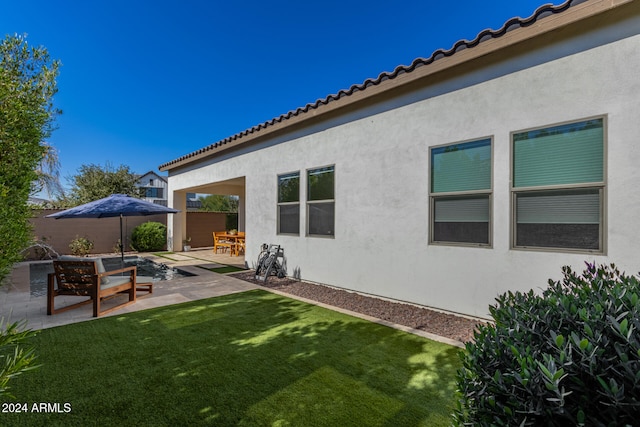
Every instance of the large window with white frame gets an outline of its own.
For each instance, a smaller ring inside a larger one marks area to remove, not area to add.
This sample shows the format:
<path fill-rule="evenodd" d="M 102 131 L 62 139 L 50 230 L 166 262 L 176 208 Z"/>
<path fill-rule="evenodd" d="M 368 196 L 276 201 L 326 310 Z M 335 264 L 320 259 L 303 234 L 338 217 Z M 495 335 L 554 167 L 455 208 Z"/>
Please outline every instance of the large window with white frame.
<path fill-rule="evenodd" d="M 431 173 L 430 186 L 430 243 L 461 244 L 477 246 L 491 246 L 492 144 L 491 137 L 477 140 L 430 148 L 430 169 Z"/>
<path fill-rule="evenodd" d="M 543 128 L 512 133 L 512 207 L 513 211 L 512 248 L 536 248 L 603 253 L 605 237 L 604 224 L 605 160 L 605 142 L 606 126 L 605 119 L 600 117 Z"/>
<path fill-rule="evenodd" d="M 292 172 L 294 173 L 283 174 L 278 176 L 278 215 L 277 234 L 284 234 L 299 235 L 300 225 L 300 172 Z"/>
<path fill-rule="evenodd" d="M 306 207 L 307 223 L 307 235 L 312 236 L 334 236 L 335 230 L 335 185 L 334 181 L 335 169 L 334 165 L 324 167 L 307 170 L 307 203 Z"/>

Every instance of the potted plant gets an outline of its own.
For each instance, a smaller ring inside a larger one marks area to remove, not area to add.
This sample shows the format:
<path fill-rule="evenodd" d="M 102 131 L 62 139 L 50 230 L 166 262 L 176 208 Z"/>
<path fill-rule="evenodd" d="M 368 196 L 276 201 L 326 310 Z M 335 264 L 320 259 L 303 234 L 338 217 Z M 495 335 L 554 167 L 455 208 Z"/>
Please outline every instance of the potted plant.
<path fill-rule="evenodd" d="M 191 239 L 191 237 L 188 237 L 183 240 L 183 251 L 186 252 L 190 251 L 191 247 L 190 245 Z"/>

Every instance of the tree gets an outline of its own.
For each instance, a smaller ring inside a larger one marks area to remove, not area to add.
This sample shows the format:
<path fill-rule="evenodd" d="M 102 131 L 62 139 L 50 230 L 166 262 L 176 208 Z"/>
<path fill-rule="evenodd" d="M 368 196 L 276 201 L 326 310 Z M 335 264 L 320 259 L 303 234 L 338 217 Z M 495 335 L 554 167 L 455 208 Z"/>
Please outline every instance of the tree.
<path fill-rule="evenodd" d="M 27 203 L 33 184 L 38 178 L 37 169 L 47 152 L 47 147 L 44 141 L 54 129 L 55 118 L 61 112 L 53 106 L 53 97 L 57 91 L 56 79 L 60 62 L 51 60 L 45 47 L 30 47 L 23 36 L 7 36 L 0 44 L 0 234 L 3 240 L 0 249 L 0 284 L 9 273 L 13 264 L 21 259 L 21 253 L 32 239 L 28 218 L 32 215 Z M 8 382 L 16 376 L 33 368 L 35 356 L 32 348 L 24 347 L 25 341 L 35 333 L 24 329 L 24 323 L 18 322 L 5 325 L 0 319 L 0 396 L 7 394 Z"/>
<path fill-rule="evenodd" d="M 57 149 L 51 145 L 45 142 L 43 146 L 45 150 L 39 163 L 36 169 L 37 180 L 32 185 L 32 194 L 36 194 L 41 191 L 46 191 L 50 199 L 56 197 L 61 197 L 63 194 L 63 190 L 59 178 L 59 172 L 60 164 Z"/>
<path fill-rule="evenodd" d="M 21 259 L 21 253 L 32 239 L 31 230 L 28 220 L 31 214 L 27 202 L 32 189 L 32 184 L 38 177 L 36 170 L 47 150 L 44 140 L 49 137 L 54 128 L 55 117 L 61 112 L 53 106 L 53 97 L 57 91 L 56 78 L 58 74 L 59 62 L 50 60 L 47 50 L 43 47 L 30 47 L 23 36 L 7 36 L 0 44 L 0 235 L 4 239 L 0 249 L 0 282 L 9 273 L 13 264 Z"/>
<path fill-rule="evenodd" d="M 200 196 L 199 199 L 202 205 L 201 210 L 211 212 L 238 212 L 238 200 L 236 197 L 224 195 L 208 195 L 206 196 Z"/>
<path fill-rule="evenodd" d="M 72 186 L 68 195 L 62 201 L 64 205 L 71 206 L 75 206 L 107 197 L 112 194 L 125 194 L 135 197 L 141 198 L 144 194 L 144 189 L 137 186 L 138 175 L 130 171 L 129 166 L 121 165 L 115 170 L 111 164 L 107 163 L 104 167 L 94 164 L 82 165 L 78 171 L 78 173 L 70 178 Z"/>

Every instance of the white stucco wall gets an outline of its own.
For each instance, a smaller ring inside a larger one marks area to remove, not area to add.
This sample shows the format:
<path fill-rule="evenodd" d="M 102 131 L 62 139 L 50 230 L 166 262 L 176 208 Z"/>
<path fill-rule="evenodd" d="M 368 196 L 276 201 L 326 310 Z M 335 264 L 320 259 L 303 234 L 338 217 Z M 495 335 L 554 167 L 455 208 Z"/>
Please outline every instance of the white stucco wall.
<path fill-rule="evenodd" d="M 635 226 L 640 215 L 639 173 L 640 97 L 640 35 L 612 41 L 616 29 L 607 29 L 590 35 L 589 43 L 597 44 L 598 37 L 608 43 L 556 59 L 560 52 L 573 52 L 580 41 L 571 41 L 500 64 L 501 68 L 517 70 L 504 75 L 498 70 L 486 70 L 415 93 L 341 117 L 339 123 L 325 123 L 299 136 L 284 136 L 277 140 L 185 170 L 169 173 L 170 205 L 173 192 L 244 176 L 247 243 L 247 260 L 252 266 L 262 242 L 279 243 L 285 248 L 290 275 L 298 268 L 302 279 L 487 318 L 488 306 L 500 292 L 545 288 L 548 278 L 560 279 L 562 265 L 570 265 L 582 271 L 583 261 L 614 262 L 629 273 L 640 271 L 640 227 Z M 605 197 L 606 255 L 597 255 L 510 249 L 510 132 L 588 118 L 595 116 L 606 117 L 606 188 Z M 428 244 L 429 210 L 428 172 L 429 147 L 484 137 L 493 137 L 493 248 L 458 247 Z M 306 169 L 335 164 L 335 238 L 305 237 Z M 301 236 L 276 236 L 277 210 L 277 175 L 300 170 L 301 182 Z M 626 22 L 624 31 L 640 27 L 640 21 Z M 482 73 L 491 80 L 474 83 Z M 518 71 L 525 63 L 538 64 Z"/>

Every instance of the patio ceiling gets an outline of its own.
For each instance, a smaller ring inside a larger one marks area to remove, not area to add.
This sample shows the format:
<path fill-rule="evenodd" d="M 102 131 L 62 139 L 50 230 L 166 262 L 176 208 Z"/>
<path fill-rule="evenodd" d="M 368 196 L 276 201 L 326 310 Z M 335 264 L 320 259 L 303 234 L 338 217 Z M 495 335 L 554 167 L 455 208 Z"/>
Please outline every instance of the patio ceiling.
<path fill-rule="evenodd" d="M 232 179 L 205 184 L 184 189 L 184 191 L 194 193 L 224 195 L 243 195 L 245 186 L 245 177 L 240 177 Z"/>

